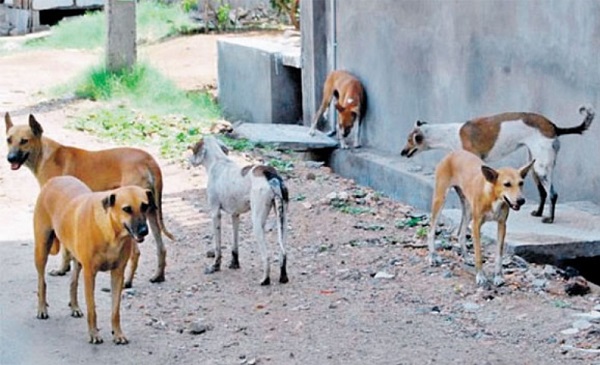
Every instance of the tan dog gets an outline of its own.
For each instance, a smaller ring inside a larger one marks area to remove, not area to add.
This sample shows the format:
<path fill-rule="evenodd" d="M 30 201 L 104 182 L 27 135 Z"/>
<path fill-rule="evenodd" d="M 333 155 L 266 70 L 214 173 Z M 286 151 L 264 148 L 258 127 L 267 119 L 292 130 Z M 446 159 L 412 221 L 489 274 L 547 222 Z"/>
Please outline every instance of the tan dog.
<path fill-rule="evenodd" d="M 365 98 L 363 86 L 359 80 L 353 75 L 348 72 L 340 70 L 336 70 L 331 72 L 326 79 L 323 90 L 323 99 L 321 104 L 313 119 L 309 133 L 311 136 L 315 134 L 315 129 L 317 124 L 328 108 L 333 98 L 336 97 L 335 107 L 338 112 L 338 121 L 336 130 L 342 149 L 348 148 L 345 139 L 350 133 L 355 123 L 357 124 L 356 130 L 354 136 L 354 148 L 360 147 L 360 125 L 365 105 Z"/>
<path fill-rule="evenodd" d="M 400 154 L 409 158 L 420 151 L 442 148 L 452 150 L 463 149 L 473 153 L 486 161 L 496 161 L 524 146 L 528 151 L 531 159 L 536 160 L 532 175 L 537 187 L 540 197 L 539 207 L 532 212 L 533 216 L 542 217 L 546 198 L 550 196 L 550 206 L 549 215 L 542 219 L 542 223 L 553 223 L 555 215 L 555 208 L 558 197 L 553 185 L 553 172 L 560 147 L 559 136 L 570 134 L 581 134 L 588 129 L 594 119 L 595 113 L 591 107 L 581 107 L 579 112 L 586 116 L 579 126 L 563 128 L 557 126 L 542 115 L 531 113 L 504 113 L 487 117 L 478 118 L 462 123 L 429 124 L 418 120 L 408 136 L 408 141 Z"/>
<path fill-rule="evenodd" d="M 439 264 L 439 259 L 435 253 L 434 243 L 437 221 L 449 188 L 454 187 L 460 199 L 462 207 L 462 217 L 459 229 L 459 240 L 463 255 L 466 259 L 466 234 L 468 223 L 472 221 L 472 231 L 475 256 L 476 281 L 477 285 L 485 285 L 487 281 L 482 269 L 481 236 L 480 230 L 483 223 L 487 221 L 497 221 L 498 224 L 494 284 L 498 286 L 503 284 L 502 269 L 502 258 L 506 228 L 506 222 L 510 209 L 518 210 L 525 202 L 522 192 L 524 179 L 533 164 L 534 160 L 518 170 L 511 168 L 502 168 L 496 170 L 484 165 L 482 160 L 473 154 L 462 150 L 458 150 L 450 153 L 437 165 L 435 176 L 435 184 L 428 241 L 430 264 L 435 265 Z"/>
<path fill-rule="evenodd" d="M 91 151 L 63 145 L 43 135 L 43 128 L 31 114 L 28 125 L 13 125 L 10 115 L 6 112 L 5 119 L 8 149 L 7 159 L 13 170 L 17 170 L 23 165 L 27 166 L 33 173 L 41 187 L 52 177 L 67 175 L 75 176 L 86 184 L 94 191 L 102 191 L 128 185 L 136 185 L 151 191 L 155 200 L 153 206 L 157 207 L 148 213 L 148 219 L 156 244 L 158 260 L 156 272 L 150 282 L 163 282 L 166 263 L 166 250 L 162 240 L 161 231 L 169 238 L 174 239 L 164 226 L 162 215 L 162 173 L 156 161 L 145 151 L 132 148 L 119 148 L 97 151 Z M 131 287 L 140 255 L 139 249 L 134 242 L 129 273 L 124 287 Z M 61 269 L 51 272 L 52 275 L 64 275 L 69 269 L 70 256 L 63 251 L 63 263 Z"/>
<path fill-rule="evenodd" d="M 120 328 L 120 303 L 126 265 L 132 250 L 133 241 L 142 242 L 148 233 L 146 215 L 153 207 L 154 198 L 151 191 L 135 186 L 127 186 L 104 192 L 92 192 L 86 184 L 71 176 L 61 176 L 50 179 L 42 188 L 37 200 L 34 213 L 35 263 L 38 274 L 38 308 L 37 319 L 48 319 L 48 313 L 46 296 L 45 269 L 49 254 L 57 254 L 61 245 L 72 254 L 75 260 L 70 289 L 70 307 L 73 318 L 83 316 L 78 304 L 77 293 L 79 274 L 82 269 L 83 274 L 90 343 L 97 344 L 103 342 L 97 327 L 94 293 L 96 274 L 100 271 L 111 271 L 112 315 L 113 341 L 117 344 L 125 344 L 129 342 Z"/>

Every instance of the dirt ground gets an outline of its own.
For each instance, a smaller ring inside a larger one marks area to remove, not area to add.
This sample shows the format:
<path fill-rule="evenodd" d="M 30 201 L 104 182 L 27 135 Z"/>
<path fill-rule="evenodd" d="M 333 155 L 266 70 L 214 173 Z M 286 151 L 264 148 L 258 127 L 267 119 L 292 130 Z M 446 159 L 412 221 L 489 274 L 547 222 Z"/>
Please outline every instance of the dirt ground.
<path fill-rule="evenodd" d="M 595 312 L 600 301 L 597 293 L 570 297 L 564 293 L 564 280 L 554 267 L 529 265 L 516 259 L 506 260 L 505 273 L 508 284 L 500 288 L 482 289 L 475 287 L 473 273 L 452 250 L 443 250 L 444 266 L 429 268 L 419 226 L 402 228 L 396 223 L 421 214 L 412 208 L 331 173 L 328 168 L 304 161 L 298 156 L 276 155 L 293 161 L 293 169 L 284 175 L 290 191 L 288 258 L 289 284 L 277 284 L 277 264 L 272 266 L 272 286 L 259 287 L 261 266 L 248 215 L 242 217 L 240 255 L 241 269 L 206 275 L 203 270 L 210 265 L 211 233 L 205 198 L 206 175 L 202 168 L 193 169 L 181 163 L 159 159 L 165 180 L 164 211 L 167 226 L 178 240 L 168 243 L 166 282 L 158 284 L 148 282 L 156 263 L 153 239 L 149 238 L 141 245 L 141 263 L 132 289 L 124 291 L 121 314 L 121 324 L 131 343 L 125 346 L 112 345 L 110 331 L 110 293 L 107 273 L 98 274 L 96 296 L 99 326 L 106 343 L 100 345 L 88 345 L 86 320 L 71 318 L 68 306 L 68 278 L 47 276 L 50 320 L 36 320 L 36 272 L 33 264 L 31 215 L 39 188 L 29 170 L 10 171 L 8 163 L 0 163 L 0 254 L 3 269 L 0 278 L 0 364 L 379 364 L 599 364 L 600 333 Z M 0 109 L 11 112 L 16 123 L 25 123 L 27 114 L 33 111 L 49 136 L 63 143 L 97 149 L 112 146 L 110 142 L 63 128 L 66 122 L 82 111 L 99 106 L 86 100 L 68 104 L 47 103 L 46 89 L 66 81 L 99 59 L 99 53 L 75 51 L 38 51 L 0 56 Z M 187 90 L 216 85 L 216 35 L 198 35 L 140 48 L 140 58 L 149 60 Z M 225 261 L 229 261 L 230 219 L 224 218 Z M 239 161 L 268 157 L 259 152 L 235 156 Z M 274 231 L 268 234 L 271 252 L 277 254 Z M 59 259 L 53 256 L 47 267 L 56 268 Z M 332 200 L 332 194 L 347 201 Z M 490 272 L 492 259 L 484 267 Z M 487 246 L 487 258 L 494 248 Z M 6 155 L 4 143 L 0 153 Z"/>

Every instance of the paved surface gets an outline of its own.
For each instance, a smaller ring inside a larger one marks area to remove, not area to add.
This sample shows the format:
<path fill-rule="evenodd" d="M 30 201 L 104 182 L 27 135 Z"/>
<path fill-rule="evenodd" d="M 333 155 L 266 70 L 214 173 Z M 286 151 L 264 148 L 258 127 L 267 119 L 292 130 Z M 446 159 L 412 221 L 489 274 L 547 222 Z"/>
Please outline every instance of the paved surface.
<path fill-rule="evenodd" d="M 267 143 L 277 146 L 277 148 L 294 150 L 295 151 L 303 151 L 327 148 L 335 148 L 338 144 L 337 140 L 329 137 L 319 131 L 313 136 L 309 136 L 309 127 L 298 125 L 280 124 L 258 123 L 243 123 L 234 127 L 234 132 L 240 136 L 256 142 Z"/>

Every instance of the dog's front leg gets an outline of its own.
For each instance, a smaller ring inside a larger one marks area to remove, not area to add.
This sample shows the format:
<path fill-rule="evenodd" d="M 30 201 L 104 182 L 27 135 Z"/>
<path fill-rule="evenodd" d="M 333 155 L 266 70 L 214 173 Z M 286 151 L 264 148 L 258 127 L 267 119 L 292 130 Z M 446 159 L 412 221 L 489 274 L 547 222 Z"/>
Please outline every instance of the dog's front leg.
<path fill-rule="evenodd" d="M 79 277 L 81 270 L 81 265 L 75 260 L 73 260 L 74 266 L 71 279 L 70 288 L 70 299 L 69 306 L 71 309 L 71 317 L 79 318 L 83 316 L 83 313 L 80 308 L 78 302 L 78 283 Z"/>
<path fill-rule="evenodd" d="M 240 269 L 239 258 L 239 251 L 238 247 L 239 243 L 239 225 L 240 219 L 239 214 L 235 213 L 231 216 L 232 223 L 233 237 L 232 254 L 232 258 L 229 267 L 231 269 Z"/>
<path fill-rule="evenodd" d="M 94 295 L 95 289 L 95 278 L 96 274 L 95 270 L 89 267 L 83 267 L 84 286 L 87 310 L 88 322 L 89 342 L 92 344 L 99 344 L 103 342 L 103 338 L 99 335 L 99 331 L 97 327 L 97 317 L 95 309 L 95 299 Z"/>
<path fill-rule="evenodd" d="M 497 246 L 495 266 L 494 277 L 493 281 L 494 285 L 499 286 L 504 285 L 505 281 L 502 274 L 502 258 L 504 249 L 504 245 L 506 229 L 506 217 L 498 221 L 497 228 Z M 508 215 L 508 212 L 505 214 Z"/>
<path fill-rule="evenodd" d="M 356 131 L 354 135 L 354 139 L 353 148 L 359 148 L 361 147 L 360 138 L 361 132 L 361 128 L 360 115 L 357 115 L 356 120 Z"/>
<path fill-rule="evenodd" d="M 135 273 L 137 270 L 138 262 L 139 264 L 140 250 L 138 244 L 134 242 L 131 246 L 131 253 L 129 261 L 128 259 L 129 273 L 124 283 L 124 288 L 131 288 Z M 150 281 L 152 282 L 152 278 Z"/>
<path fill-rule="evenodd" d="M 483 286 L 487 285 L 488 281 L 483 271 L 482 266 L 482 259 L 481 234 L 481 227 L 482 223 L 481 217 L 475 217 L 473 220 L 473 242 L 475 254 L 475 262 L 476 284 L 479 286 Z"/>
<path fill-rule="evenodd" d="M 112 326 L 113 342 L 118 345 L 127 344 L 128 340 L 121 329 L 120 322 L 120 313 L 121 295 L 123 286 L 125 267 L 128 260 L 123 260 L 123 263 L 119 265 L 116 269 L 111 270 L 111 283 L 112 305 L 112 314 L 111 318 L 112 322 Z"/>
<path fill-rule="evenodd" d="M 215 251 L 215 261 L 213 265 L 205 270 L 205 274 L 211 274 L 220 270 L 221 263 L 222 259 L 221 240 L 221 212 L 220 207 L 216 206 L 218 207 L 212 209 L 212 213 L 213 233 L 213 239 Z"/>

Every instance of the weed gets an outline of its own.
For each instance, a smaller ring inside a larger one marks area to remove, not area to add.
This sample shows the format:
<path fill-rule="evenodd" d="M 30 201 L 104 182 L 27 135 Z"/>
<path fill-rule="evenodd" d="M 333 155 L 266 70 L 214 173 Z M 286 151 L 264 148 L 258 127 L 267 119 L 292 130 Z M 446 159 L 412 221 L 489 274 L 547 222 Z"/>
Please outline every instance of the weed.
<path fill-rule="evenodd" d="M 247 139 L 243 138 L 233 138 L 225 136 L 219 136 L 220 140 L 229 148 L 235 151 L 245 152 L 249 152 L 256 148 L 257 144 Z"/>
<path fill-rule="evenodd" d="M 306 200 L 306 196 L 303 194 L 299 194 L 297 195 L 293 198 L 291 199 L 294 201 L 299 201 L 297 202 L 304 201 Z"/>
<path fill-rule="evenodd" d="M 275 168 L 278 172 L 286 174 L 292 172 L 294 167 L 294 163 L 290 160 L 286 160 L 275 158 L 267 161 L 267 165 Z"/>
<path fill-rule="evenodd" d="M 426 237 L 428 232 L 428 228 L 423 226 L 420 227 L 419 226 L 415 232 L 416 239 L 417 238 L 421 239 Z"/>
<path fill-rule="evenodd" d="M 217 18 L 218 26 L 220 30 L 224 30 L 227 29 L 229 22 L 229 14 L 231 10 L 231 6 L 228 4 L 223 4 L 218 7 L 217 12 Z"/>

